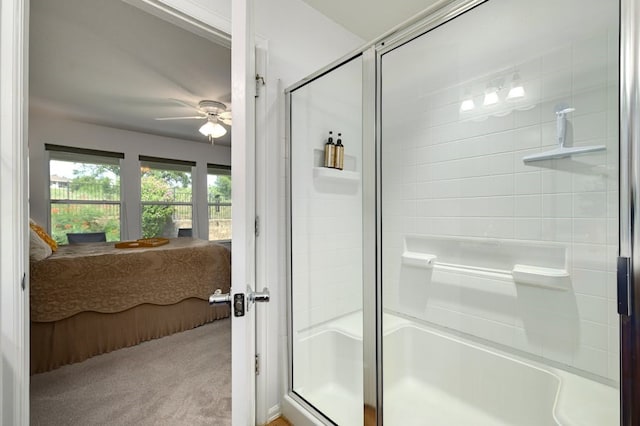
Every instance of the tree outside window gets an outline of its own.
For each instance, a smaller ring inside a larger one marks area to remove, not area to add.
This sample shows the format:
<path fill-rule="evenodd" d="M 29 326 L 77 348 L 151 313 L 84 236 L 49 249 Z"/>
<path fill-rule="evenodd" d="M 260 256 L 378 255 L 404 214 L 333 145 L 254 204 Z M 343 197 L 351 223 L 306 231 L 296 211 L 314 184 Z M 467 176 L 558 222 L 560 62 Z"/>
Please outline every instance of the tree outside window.
<path fill-rule="evenodd" d="M 192 197 L 192 182 L 191 165 L 174 162 L 163 162 L 159 159 L 141 161 L 141 176 L 142 232 L 143 238 L 164 237 L 176 237 L 180 228 L 192 228 L 192 214 L 193 210 Z"/>
<path fill-rule="evenodd" d="M 231 190 L 232 186 L 231 182 L 230 167 L 220 166 L 208 165 L 207 185 L 208 193 L 208 210 L 209 240 L 231 240 L 232 236 L 232 219 Z"/>
<path fill-rule="evenodd" d="M 93 155 L 84 150 L 73 150 L 73 152 L 51 151 L 49 165 L 50 170 L 49 183 L 50 216 L 52 237 L 60 244 L 67 244 L 67 233 L 105 232 L 108 241 L 119 241 L 121 223 L 120 168 L 119 161 L 122 154 L 116 154 L 112 157 L 104 157 L 100 155 Z"/>

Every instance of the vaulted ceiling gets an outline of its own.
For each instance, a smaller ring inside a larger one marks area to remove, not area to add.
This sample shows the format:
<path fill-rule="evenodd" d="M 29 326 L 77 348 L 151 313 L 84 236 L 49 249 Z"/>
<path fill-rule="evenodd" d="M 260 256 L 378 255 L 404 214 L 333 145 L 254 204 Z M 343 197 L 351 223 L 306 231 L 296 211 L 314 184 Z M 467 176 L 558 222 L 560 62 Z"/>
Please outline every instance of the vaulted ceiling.
<path fill-rule="evenodd" d="M 45 110 L 52 114 L 79 121 L 153 134 L 209 143 L 197 130 L 205 120 L 155 121 L 156 117 L 197 115 L 194 110 L 170 99 L 176 99 L 195 104 L 204 99 L 221 101 L 230 105 L 231 77 L 231 53 L 230 49 L 157 18 L 121 1 L 87 0 L 31 0 L 30 13 L 30 104 L 34 111 Z M 231 131 L 218 141 L 229 145 Z"/>

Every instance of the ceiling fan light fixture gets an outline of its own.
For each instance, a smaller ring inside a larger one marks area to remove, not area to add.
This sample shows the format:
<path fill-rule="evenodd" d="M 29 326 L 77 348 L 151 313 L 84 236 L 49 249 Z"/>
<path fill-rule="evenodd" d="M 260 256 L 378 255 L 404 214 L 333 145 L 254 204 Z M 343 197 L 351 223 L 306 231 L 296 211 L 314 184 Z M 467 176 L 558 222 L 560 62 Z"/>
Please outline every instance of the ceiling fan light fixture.
<path fill-rule="evenodd" d="M 199 130 L 201 134 L 210 138 L 218 138 L 223 136 L 228 132 L 223 126 L 219 124 L 215 118 L 210 117 L 205 124 L 201 126 Z"/>

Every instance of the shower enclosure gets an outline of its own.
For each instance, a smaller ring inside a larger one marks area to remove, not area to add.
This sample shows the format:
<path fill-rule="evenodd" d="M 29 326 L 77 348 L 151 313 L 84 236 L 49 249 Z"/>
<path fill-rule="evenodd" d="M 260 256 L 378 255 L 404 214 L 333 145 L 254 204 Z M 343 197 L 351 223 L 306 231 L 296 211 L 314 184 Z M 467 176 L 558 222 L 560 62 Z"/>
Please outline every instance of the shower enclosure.
<path fill-rule="evenodd" d="M 631 254 L 633 211 L 629 197 L 636 179 L 628 162 L 638 138 L 628 116 L 639 100 L 634 68 L 637 64 L 637 1 L 605 2 L 598 0 L 487 0 L 442 2 L 415 22 L 380 39 L 287 90 L 289 247 L 289 390 L 284 411 L 298 409 L 319 424 L 360 425 L 632 425 L 639 408 L 633 406 L 637 369 L 627 361 L 635 357 L 637 317 L 633 315 Z M 344 168 L 325 162 L 329 132 L 344 145 Z"/>

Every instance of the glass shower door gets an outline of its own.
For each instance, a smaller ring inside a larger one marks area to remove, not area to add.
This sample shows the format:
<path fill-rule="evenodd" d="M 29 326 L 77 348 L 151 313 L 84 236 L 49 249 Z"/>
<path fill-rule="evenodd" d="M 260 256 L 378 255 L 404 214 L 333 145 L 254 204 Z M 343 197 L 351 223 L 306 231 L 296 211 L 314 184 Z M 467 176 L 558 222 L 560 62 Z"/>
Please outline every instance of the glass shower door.
<path fill-rule="evenodd" d="M 618 248 L 618 98 L 618 3 L 595 0 L 490 0 L 408 42 L 387 47 L 381 53 L 381 234 L 382 244 L 384 424 L 393 425 L 619 425 L 619 335 L 616 302 L 616 259 Z"/>
<path fill-rule="evenodd" d="M 362 57 L 358 57 L 302 85 L 290 92 L 290 230 L 290 281 L 291 288 L 290 331 L 292 366 L 290 387 L 300 401 L 313 407 L 333 422 L 342 425 L 362 425 L 363 417 L 362 282 Z"/>

